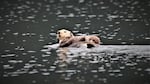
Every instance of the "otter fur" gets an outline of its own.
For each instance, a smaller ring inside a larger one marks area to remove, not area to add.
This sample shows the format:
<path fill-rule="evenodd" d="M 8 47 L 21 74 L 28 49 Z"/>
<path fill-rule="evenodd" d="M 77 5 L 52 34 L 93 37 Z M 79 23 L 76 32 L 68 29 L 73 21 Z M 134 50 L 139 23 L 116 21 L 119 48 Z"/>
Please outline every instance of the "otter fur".
<path fill-rule="evenodd" d="M 80 47 L 82 45 L 86 45 L 87 47 L 88 48 L 95 47 L 99 45 L 100 43 L 100 38 L 95 35 L 91 35 L 81 36 L 74 36 L 72 32 L 68 30 L 64 29 L 60 29 L 62 30 L 58 30 L 57 34 L 57 38 L 59 41 L 59 46 L 62 47 L 70 47 L 68 46 L 73 47 Z"/>

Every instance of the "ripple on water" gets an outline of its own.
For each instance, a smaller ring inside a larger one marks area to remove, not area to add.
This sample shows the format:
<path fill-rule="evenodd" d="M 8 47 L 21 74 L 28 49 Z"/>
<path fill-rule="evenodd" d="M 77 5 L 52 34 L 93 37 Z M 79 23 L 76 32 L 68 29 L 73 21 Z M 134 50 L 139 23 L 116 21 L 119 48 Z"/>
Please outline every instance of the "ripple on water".
<path fill-rule="evenodd" d="M 108 70 L 108 72 L 119 73 L 122 71 L 118 69 L 115 70 Z"/>
<path fill-rule="evenodd" d="M 148 68 L 146 69 L 144 70 L 150 74 L 150 68 Z"/>
<path fill-rule="evenodd" d="M 3 68 L 6 69 L 13 69 L 15 67 L 10 65 L 6 64 L 8 65 L 3 65 Z"/>
<path fill-rule="evenodd" d="M 24 61 L 22 60 L 8 60 L 9 63 L 17 64 L 18 63 L 22 63 Z"/>
<path fill-rule="evenodd" d="M 29 53 L 36 53 L 38 51 L 28 50 L 30 51 L 26 51 Z"/>
<path fill-rule="evenodd" d="M 47 76 L 51 74 L 48 72 L 42 72 L 41 74 L 45 76 Z"/>
<path fill-rule="evenodd" d="M 50 71 L 55 71 L 56 67 L 57 66 L 50 66 L 49 72 Z"/>
<path fill-rule="evenodd" d="M 105 72 L 106 70 L 103 66 L 102 67 L 98 67 L 98 72 Z"/>
<path fill-rule="evenodd" d="M 24 51 L 25 50 L 23 46 L 18 46 L 14 49 L 17 50 Z"/>
<path fill-rule="evenodd" d="M 33 74 L 38 73 L 40 72 L 36 69 L 32 69 L 34 70 L 28 72 L 29 74 Z"/>
<path fill-rule="evenodd" d="M 56 70 L 55 73 L 64 73 L 64 71 L 62 70 Z"/>
<path fill-rule="evenodd" d="M 126 63 L 126 66 L 136 66 L 138 64 L 136 63 Z"/>
<path fill-rule="evenodd" d="M 15 54 L 12 53 L 8 54 L 2 54 L 1 57 L 15 57 L 17 55 Z"/>
<path fill-rule="evenodd" d="M 77 71 L 75 70 L 67 70 L 64 72 L 71 73 L 75 73 Z"/>
<path fill-rule="evenodd" d="M 47 54 L 42 54 L 42 57 L 49 57 L 50 56 L 49 53 Z"/>
<path fill-rule="evenodd" d="M 29 63 L 36 63 L 38 61 L 34 60 L 30 60 Z"/>
<path fill-rule="evenodd" d="M 35 64 L 32 64 L 26 63 L 24 67 L 26 69 L 32 68 L 34 65 Z"/>
<path fill-rule="evenodd" d="M 97 70 L 91 70 L 92 73 L 97 73 L 99 71 Z"/>

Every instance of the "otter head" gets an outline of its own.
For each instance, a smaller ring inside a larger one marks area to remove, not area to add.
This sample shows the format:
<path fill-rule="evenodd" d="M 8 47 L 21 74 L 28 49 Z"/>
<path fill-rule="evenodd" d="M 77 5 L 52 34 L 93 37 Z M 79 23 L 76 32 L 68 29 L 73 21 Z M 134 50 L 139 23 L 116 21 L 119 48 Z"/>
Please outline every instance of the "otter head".
<path fill-rule="evenodd" d="M 60 29 L 62 30 L 58 30 L 57 33 L 57 38 L 59 41 L 59 43 L 65 40 L 67 40 L 75 36 L 73 34 L 71 31 L 64 29 Z"/>
<path fill-rule="evenodd" d="M 100 44 L 100 38 L 94 35 L 89 35 L 91 36 L 85 36 L 85 37 L 88 47 L 89 48 L 97 46 Z"/>

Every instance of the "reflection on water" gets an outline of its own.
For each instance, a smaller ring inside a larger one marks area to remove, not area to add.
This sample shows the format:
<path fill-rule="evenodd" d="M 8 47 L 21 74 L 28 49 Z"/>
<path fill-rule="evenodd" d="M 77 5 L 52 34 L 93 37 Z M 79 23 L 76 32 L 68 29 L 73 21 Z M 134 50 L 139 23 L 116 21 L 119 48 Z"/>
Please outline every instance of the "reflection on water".
<path fill-rule="evenodd" d="M 107 84 L 112 84 L 117 83 L 117 84 L 121 83 L 126 84 L 126 83 L 147 84 L 149 83 L 150 73 L 150 46 L 134 45 L 102 45 L 96 48 L 89 49 L 83 48 L 66 48 L 50 49 L 50 46 L 55 46 L 53 45 L 46 45 L 44 46 L 49 46 L 49 48 L 44 48 L 39 51 L 40 52 L 32 51 L 27 51 L 25 55 L 17 56 L 19 55 L 14 53 L 2 54 L 1 57 L 2 59 L 1 64 L 3 64 L 3 68 L 2 72 L 3 76 L 2 80 L 5 84 L 10 82 L 5 80 L 9 80 L 11 81 L 16 80 L 18 80 L 13 83 L 15 84 L 19 84 L 23 77 L 24 78 L 29 79 L 28 82 L 24 82 L 23 84 L 30 83 L 35 83 L 39 84 L 42 82 L 48 84 L 53 82 L 55 84 L 67 83 L 68 84 L 88 84 L 100 84 L 98 83 Z M 14 79 L 11 78 L 13 77 Z"/>

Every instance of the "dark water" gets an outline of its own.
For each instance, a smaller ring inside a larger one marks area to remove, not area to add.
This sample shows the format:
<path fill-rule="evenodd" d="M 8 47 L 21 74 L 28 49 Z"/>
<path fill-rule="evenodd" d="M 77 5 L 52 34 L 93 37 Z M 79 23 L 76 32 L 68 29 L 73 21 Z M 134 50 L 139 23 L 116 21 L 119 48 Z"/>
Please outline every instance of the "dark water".
<path fill-rule="evenodd" d="M 150 45 L 149 47 L 150 41 L 150 0 L 35 0 L 1 0 L 0 7 L 0 73 L 0 84 L 39 84 L 121 84 L 150 84 Z M 103 43 L 100 47 L 92 49 L 80 48 L 56 49 L 51 49 L 44 46 L 54 46 L 57 42 L 56 38 L 56 34 L 57 30 L 62 28 L 66 28 L 72 31 L 75 35 L 90 34 L 94 34 L 98 35 L 101 39 Z M 115 44 L 122 44 L 120 45 L 113 45 Z"/>
<path fill-rule="evenodd" d="M 43 48 L 41 50 L 37 51 L 29 50 L 25 50 L 22 48 L 17 48 L 13 51 L 6 50 L 4 51 L 6 52 L 1 55 L 1 64 L 3 68 L 1 70 L 1 75 L 2 73 L 1 80 L 1 84 L 34 84 L 88 84 L 121 84 L 119 83 L 126 84 L 149 84 L 150 82 L 150 46 L 144 45 L 111 45 L 102 45 L 98 47 L 90 49 L 82 48 L 61 48 L 57 49 Z"/>

